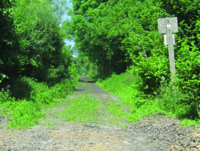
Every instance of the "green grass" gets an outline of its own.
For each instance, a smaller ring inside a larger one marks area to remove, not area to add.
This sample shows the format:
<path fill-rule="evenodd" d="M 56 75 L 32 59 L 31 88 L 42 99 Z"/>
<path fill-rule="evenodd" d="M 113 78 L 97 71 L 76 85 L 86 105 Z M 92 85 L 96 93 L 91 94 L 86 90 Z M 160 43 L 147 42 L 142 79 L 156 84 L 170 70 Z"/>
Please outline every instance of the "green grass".
<path fill-rule="evenodd" d="M 14 86 L 10 89 L 15 90 L 11 93 L 15 95 L 11 97 L 7 91 L 1 91 L 0 94 L 0 114 L 10 120 L 9 124 L 8 122 L 7 128 L 25 129 L 35 125 L 38 124 L 39 119 L 43 118 L 46 116 L 40 111 L 43 109 L 54 106 L 56 101 L 57 101 L 61 98 L 63 98 L 72 91 L 72 87 L 70 82 L 67 80 L 65 80 L 58 84 L 52 87 L 48 87 L 45 83 L 41 83 L 37 82 L 32 79 L 24 77 L 24 78 L 18 80 Z M 25 96 L 23 100 L 22 96 Z"/>
<path fill-rule="evenodd" d="M 114 74 L 109 78 L 101 82 L 98 82 L 98 85 L 103 88 L 110 93 L 115 94 L 122 100 L 121 104 L 111 103 L 108 108 L 108 111 L 112 113 L 115 117 L 119 118 L 124 117 L 129 121 L 132 122 L 136 122 L 142 118 L 143 117 L 152 114 L 158 113 L 160 109 L 159 108 L 157 103 L 151 100 L 142 98 L 144 97 L 143 93 L 138 89 L 140 88 L 142 83 L 140 78 L 130 73 L 124 73 L 120 75 L 117 75 Z"/>
<path fill-rule="evenodd" d="M 39 119 L 44 117 L 44 113 L 43 115 L 40 111 L 41 106 L 38 106 L 38 104 L 28 101 L 24 100 L 16 102 L 6 102 L 1 105 L 1 109 L 6 117 L 7 119 L 12 120 L 8 123 L 7 128 L 14 128 L 21 129 L 30 127 L 36 124 L 38 124 L 38 121 Z"/>
<path fill-rule="evenodd" d="M 89 85 L 89 83 L 83 82 L 79 82 L 80 85 L 87 86 Z"/>
<path fill-rule="evenodd" d="M 109 104 L 108 110 L 118 118 L 125 117 L 128 121 L 132 122 L 136 122 L 143 117 L 150 115 L 164 114 L 165 115 L 178 118 L 182 120 L 180 124 L 181 126 L 192 125 L 196 125 L 196 126 L 200 124 L 200 120 L 194 120 L 188 118 L 187 114 L 191 112 L 190 109 L 191 107 L 185 104 L 183 100 L 187 100 L 187 95 L 182 93 L 179 89 L 174 90 L 174 87 L 169 85 L 170 86 L 163 85 L 160 89 L 159 95 L 150 98 L 145 95 L 140 89 L 142 86 L 142 80 L 137 76 L 131 73 L 127 72 L 120 75 L 116 75 L 114 74 L 109 78 L 103 81 L 98 81 L 97 84 L 108 92 L 116 95 L 122 100 L 121 104 L 113 103 Z"/>
<path fill-rule="evenodd" d="M 65 110 L 58 113 L 59 118 L 60 116 L 66 119 L 66 121 L 71 122 L 78 122 L 89 123 L 96 119 L 98 117 L 100 106 L 99 107 L 99 102 L 100 100 L 90 97 L 86 95 L 87 96 L 81 96 L 80 98 L 76 98 L 76 99 L 70 101 L 68 105 L 67 105 Z"/>
<path fill-rule="evenodd" d="M 200 127 L 199 124 L 200 126 L 200 121 L 199 120 L 195 120 L 185 119 L 181 121 L 180 124 L 182 126 L 194 126 L 199 128 Z"/>

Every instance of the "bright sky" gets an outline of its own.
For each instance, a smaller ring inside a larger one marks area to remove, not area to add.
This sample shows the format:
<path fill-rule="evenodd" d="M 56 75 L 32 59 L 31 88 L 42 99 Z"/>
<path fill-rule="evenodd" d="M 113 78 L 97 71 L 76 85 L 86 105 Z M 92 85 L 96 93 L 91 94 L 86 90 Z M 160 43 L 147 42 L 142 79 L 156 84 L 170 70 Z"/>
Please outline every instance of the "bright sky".
<path fill-rule="evenodd" d="M 70 8 L 71 10 L 73 6 L 71 0 L 64 0 L 64 4 L 67 6 L 61 6 L 67 9 L 66 10 L 64 13 L 62 17 L 62 21 L 71 20 L 71 16 L 68 15 L 68 11 Z M 70 45 L 72 49 L 73 50 L 75 43 L 73 40 L 67 39 L 66 38 L 65 43 L 66 45 Z M 77 57 L 78 54 L 74 51 L 73 57 Z M 58 2 L 58 1 L 62 1 L 60 0 L 54 0 Z"/>

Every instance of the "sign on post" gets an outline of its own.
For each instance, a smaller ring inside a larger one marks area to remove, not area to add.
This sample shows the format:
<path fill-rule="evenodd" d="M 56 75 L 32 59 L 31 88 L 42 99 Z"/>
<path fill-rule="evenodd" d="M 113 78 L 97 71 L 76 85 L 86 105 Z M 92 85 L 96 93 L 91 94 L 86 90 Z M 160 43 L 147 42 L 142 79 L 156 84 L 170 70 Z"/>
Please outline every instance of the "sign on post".
<path fill-rule="evenodd" d="M 175 37 L 173 33 L 177 33 L 178 31 L 178 24 L 177 17 L 172 17 L 174 18 L 162 18 L 158 19 L 158 29 L 160 34 L 164 34 L 164 44 L 167 45 L 168 45 L 169 58 L 170 64 L 170 68 L 172 79 L 170 80 L 174 81 L 174 78 L 173 78 L 176 73 L 175 63 L 174 50 L 175 41 Z"/>
<path fill-rule="evenodd" d="M 174 18 L 162 18 L 158 19 L 158 29 L 160 34 L 167 34 L 167 28 L 171 28 L 171 32 L 173 33 L 177 33 L 178 31 L 178 26 L 177 17 L 172 17 Z"/>

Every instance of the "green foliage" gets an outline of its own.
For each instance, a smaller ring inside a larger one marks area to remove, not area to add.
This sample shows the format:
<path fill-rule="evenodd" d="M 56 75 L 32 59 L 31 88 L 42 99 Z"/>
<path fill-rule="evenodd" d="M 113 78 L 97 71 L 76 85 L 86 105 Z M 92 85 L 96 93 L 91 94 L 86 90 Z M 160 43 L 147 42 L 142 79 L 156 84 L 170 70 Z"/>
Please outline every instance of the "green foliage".
<path fill-rule="evenodd" d="M 44 116 L 40 111 L 40 109 L 39 104 L 36 104 L 32 102 L 24 100 L 17 102 L 7 102 L 2 104 L 1 107 L 1 108 L 4 112 L 5 117 L 11 120 L 7 126 L 7 128 L 15 128 L 20 129 L 27 128 L 34 125 L 38 123 L 38 120 Z"/>
<path fill-rule="evenodd" d="M 148 98 L 140 89 L 143 84 L 141 79 L 132 73 L 127 72 L 120 75 L 116 75 L 114 74 L 109 78 L 105 80 L 97 83 L 102 87 L 109 92 L 117 95 L 121 99 L 121 103 L 111 102 L 108 107 L 108 111 L 115 115 L 116 118 L 121 118 L 125 117 L 128 121 L 132 122 L 136 122 L 142 118 L 142 117 L 150 115 L 163 114 L 170 116 L 176 117 L 182 120 L 180 124 L 183 126 L 188 125 L 199 125 L 199 120 L 196 115 L 195 104 L 188 103 L 190 96 L 182 92 L 182 90 L 177 87 L 173 85 L 169 85 L 166 83 L 162 83 L 160 88 L 156 97 Z"/>
<path fill-rule="evenodd" d="M 38 123 L 38 120 L 45 116 L 41 113 L 41 109 L 52 103 L 56 100 L 62 98 L 63 98 L 68 94 L 72 92 L 76 83 L 71 83 L 73 82 L 66 79 L 61 82 L 62 83 L 58 83 L 52 87 L 48 87 L 48 85 L 44 83 L 40 83 L 35 81 L 35 80 L 25 77 L 23 77 L 23 78 L 15 80 L 15 84 L 12 84 L 11 90 L 12 94 L 13 97 L 10 96 L 9 92 L 5 91 L 1 91 L 0 94 L 0 114 L 4 116 L 10 120 L 9 125 L 8 123 L 8 128 L 19 128 L 17 129 L 27 128 L 34 125 Z"/>
<path fill-rule="evenodd" d="M 168 78 L 168 72 L 169 74 L 168 66 L 167 51 L 163 51 L 163 47 L 160 46 L 161 38 L 157 31 L 157 18 L 167 15 L 164 10 L 160 9 L 161 4 L 152 0 L 150 1 L 140 1 L 132 0 L 120 1 L 113 3 L 110 0 L 106 5 L 104 2 L 100 3 L 100 1 L 87 1 L 84 3 L 74 0 L 74 6 L 75 12 L 73 16 L 73 23 L 70 24 L 74 31 L 76 44 L 81 53 L 89 57 L 89 62 L 95 66 L 95 72 L 91 72 L 93 76 L 104 78 L 114 73 L 120 73 L 125 71 L 130 66 L 135 73 L 136 69 L 143 79 L 144 87 L 149 87 L 144 90 L 146 92 L 153 92 L 160 84 L 159 82 L 162 77 Z"/>
<path fill-rule="evenodd" d="M 10 14 L 11 7 L 13 6 L 13 5 L 10 0 L 6 0 L 8 1 L 1 1 L 0 4 L 0 54 L 1 52 L 0 59 L 0 83 L 5 80 L 9 79 L 9 77 L 18 73 L 19 67 L 18 68 L 19 62 L 18 58 L 19 56 L 19 49 L 18 42 L 14 28 L 13 23 L 14 22 L 13 18 Z"/>
<path fill-rule="evenodd" d="M 15 99 L 10 97 L 10 95 L 9 90 L 4 90 L 3 88 L 0 92 L 0 103 L 8 101 L 14 101 Z"/>
<path fill-rule="evenodd" d="M 114 93 L 119 95 L 119 97 L 124 99 L 125 101 L 129 102 L 130 99 L 133 99 L 133 97 L 141 96 L 143 94 L 138 90 L 141 88 L 142 84 L 142 82 L 140 78 L 133 74 L 128 72 L 120 75 L 115 75 L 114 73 L 111 77 L 102 82 L 104 83 L 99 83 L 100 85 L 101 86 L 105 88 L 108 92 Z M 111 84 L 112 82 L 112 86 Z"/>
<path fill-rule="evenodd" d="M 165 84 L 164 83 L 160 89 L 158 97 L 157 95 L 157 100 L 160 108 L 166 113 L 170 115 L 171 114 L 175 115 L 177 117 L 182 119 L 187 117 L 192 118 L 191 116 L 192 116 L 191 112 L 193 112 L 192 109 L 193 108 L 189 105 L 188 105 L 186 100 L 188 100 L 188 95 L 185 94 L 179 89 L 173 85 L 168 86 Z"/>
<path fill-rule="evenodd" d="M 116 118 L 118 119 L 123 118 L 127 115 L 126 114 L 123 109 L 123 106 L 121 104 L 117 104 L 114 102 L 113 102 L 109 104 L 108 108 L 108 112 L 112 113 L 115 117 Z"/>
<path fill-rule="evenodd" d="M 40 112 L 41 106 L 42 108 L 41 104 L 38 104 L 30 101 L 24 100 L 18 100 L 16 103 L 15 98 L 10 97 L 4 98 L 0 97 L 0 114 L 6 118 L 10 120 L 10 121 L 7 126 L 7 128 L 16 128 L 20 129 L 27 128 L 34 125 L 38 123 L 38 120 L 45 116 Z M 5 92 L 3 92 L 4 95 L 5 93 L 8 97 L 9 94 Z M 2 94 L 2 92 L 0 93 L 1 94 Z"/>
<path fill-rule="evenodd" d="M 200 23 L 199 19 L 200 13 L 200 9 L 199 0 L 183 0 L 179 1 L 165 0 L 129 0 L 117 1 L 108 0 L 104 1 L 90 0 L 78 1 L 80 0 L 73 0 L 74 11 L 72 14 L 73 20 L 67 24 L 71 35 L 75 35 L 76 47 L 84 56 L 88 56 L 87 66 L 93 66 L 89 68 L 89 73 L 92 77 L 104 79 L 114 73 L 118 74 L 124 72 L 128 69 L 134 74 L 137 74 L 142 80 L 142 85 L 140 89 L 147 95 L 154 95 L 158 93 L 162 81 L 169 84 L 170 82 L 170 76 L 168 54 L 167 47 L 163 46 L 163 41 L 162 36 L 158 34 L 157 23 L 158 18 L 178 16 L 179 31 L 176 35 L 175 53 L 177 74 L 176 77 L 176 88 L 182 93 L 189 97 L 179 99 L 186 107 L 190 117 L 199 117 L 199 103 L 200 89 L 199 69 L 200 27 Z M 190 112 L 192 110 L 195 112 Z"/>
<path fill-rule="evenodd" d="M 199 55 L 200 57 L 199 50 L 200 46 L 199 31 L 199 21 L 200 9 L 199 0 L 187 0 L 175 1 L 165 0 L 167 1 L 162 1 L 162 8 L 166 9 L 167 12 L 172 15 L 178 17 L 179 25 L 179 32 L 177 35 L 176 40 L 177 44 L 176 49 L 176 62 L 178 83 L 177 84 L 180 90 L 189 96 L 182 102 L 186 103 L 186 106 L 191 106 L 190 110 L 194 110 L 193 111 L 190 116 L 194 116 L 199 117 L 199 95 L 200 97 L 199 90 L 200 85 L 199 72 Z"/>
<path fill-rule="evenodd" d="M 74 122 L 81 122 L 88 123 L 93 121 L 99 113 L 99 100 L 92 98 L 88 96 L 82 96 L 82 97 L 71 100 L 68 105 L 67 105 L 65 110 L 58 113 L 58 115 L 63 117 L 67 120 L 65 121 Z"/>
<path fill-rule="evenodd" d="M 183 126 L 195 126 L 199 127 L 200 121 L 198 121 L 187 119 L 183 119 L 185 120 L 181 121 L 180 125 Z"/>
<path fill-rule="evenodd" d="M 61 19 L 59 15 L 62 13 L 55 9 L 59 2 L 54 3 L 48 0 L 34 0 L 30 1 L 24 0 L 17 0 L 13 1 L 9 0 L 0 2 L 0 52 L 1 50 L 0 63 L 0 113 L 10 119 L 8 127 L 21 128 L 25 128 L 37 124 L 39 118 L 44 117 L 40 112 L 42 107 L 52 103 L 56 99 L 61 98 L 72 92 L 75 87 L 78 83 L 78 75 L 77 66 L 72 58 L 72 53 L 70 47 L 64 45 L 64 32 L 60 25 Z"/>
<path fill-rule="evenodd" d="M 2 1 L 0 4 L 0 47 L 1 52 L 0 63 L 0 80 L 3 86 L 9 83 L 10 79 L 26 76 L 31 77 L 40 81 L 50 82 L 50 84 L 54 85 L 59 78 L 60 80 L 71 77 L 70 72 L 68 68 L 73 63 L 72 54 L 70 48 L 65 46 L 64 41 L 64 32 L 60 26 L 60 18 L 54 7 L 56 7 L 54 4 L 47 0 L 35 0 L 31 1 L 21 0 L 14 1 Z"/>
<path fill-rule="evenodd" d="M 19 41 L 20 47 L 20 51 L 21 55 L 19 59 L 20 59 L 20 68 L 24 70 L 21 71 L 23 75 L 30 76 L 36 78 L 41 81 L 43 81 L 47 79 L 49 69 L 56 68 L 63 62 L 62 51 L 63 44 L 64 46 L 63 35 L 61 34 L 61 30 L 59 26 L 59 20 L 55 17 L 53 9 L 48 1 L 45 0 L 41 1 L 31 1 L 19 0 L 21 1 L 16 1 L 16 5 L 17 6 L 13 7 L 12 14 L 14 18 L 14 23 Z"/>
<path fill-rule="evenodd" d="M 11 91 L 13 96 L 18 99 L 26 99 L 34 102 L 38 102 L 47 104 L 52 102 L 53 100 L 54 99 L 62 97 L 65 97 L 65 95 L 71 93 L 73 90 L 76 83 L 78 82 L 74 83 L 66 79 L 59 83 L 58 83 L 51 87 L 50 88 L 47 84 L 43 83 L 36 82 L 35 80 L 25 77 L 22 78 L 14 81 L 16 83 L 11 85 Z"/>
<path fill-rule="evenodd" d="M 125 116 L 128 121 L 132 122 L 136 122 L 142 118 L 143 117 L 157 112 L 160 110 L 158 105 L 157 102 L 153 101 L 149 99 L 145 99 L 144 100 L 142 91 L 140 91 L 140 88 L 142 84 L 142 80 L 138 77 L 132 73 L 127 72 L 120 75 L 113 75 L 109 78 L 102 82 L 97 83 L 109 92 L 115 94 L 122 100 L 121 104 L 116 104 L 111 103 L 109 106 L 109 111 L 119 118 Z"/>
<path fill-rule="evenodd" d="M 179 59 L 177 60 L 178 76 L 177 74 L 178 80 L 178 84 L 184 93 L 187 93 L 189 97 L 188 98 L 187 104 L 191 106 L 196 110 L 194 114 L 197 115 L 199 111 L 199 106 L 200 92 L 199 94 L 200 88 L 199 90 L 200 83 L 199 70 L 200 68 L 199 63 L 200 55 L 199 51 L 197 51 L 196 47 L 191 46 L 187 44 L 187 42 L 183 43 L 182 42 L 182 46 L 179 51 L 178 55 L 177 55 Z"/>

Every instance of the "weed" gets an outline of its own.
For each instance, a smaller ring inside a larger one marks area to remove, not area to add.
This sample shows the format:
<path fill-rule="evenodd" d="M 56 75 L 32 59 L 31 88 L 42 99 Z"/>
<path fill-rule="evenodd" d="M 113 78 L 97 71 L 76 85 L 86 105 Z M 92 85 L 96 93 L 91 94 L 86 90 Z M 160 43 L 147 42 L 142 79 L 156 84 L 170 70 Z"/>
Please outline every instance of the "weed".
<path fill-rule="evenodd" d="M 23 101 L 13 102 L 6 102 L 1 105 L 1 109 L 3 112 L 4 116 L 6 116 L 6 118 L 10 120 L 10 121 L 7 126 L 9 128 L 15 128 L 20 129 L 27 128 L 36 124 L 37 124 L 39 119 L 45 116 L 43 115 L 45 114 L 40 113 L 40 107 L 37 106 L 39 105 L 32 102 L 24 100 Z"/>
<path fill-rule="evenodd" d="M 111 103 L 110 103 L 108 107 L 108 110 L 109 112 L 114 114 L 116 118 L 120 118 L 124 117 L 125 113 L 122 109 L 122 105 L 121 104 Z"/>
<path fill-rule="evenodd" d="M 56 126 L 56 123 L 49 121 L 46 122 L 42 125 L 47 125 L 48 127 L 53 128 Z"/>
<path fill-rule="evenodd" d="M 41 114 L 41 109 L 49 107 L 51 107 L 56 104 L 56 100 L 60 100 L 58 99 L 64 97 L 71 92 L 73 88 L 72 83 L 68 80 L 64 80 L 60 83 L 55 85 L 52 87 L 48 87 L 48 85 L 44 83 L 40 83 L 32 79 L 25 77 L 22 78 L 17 80 L 16 84 L 12 86 L 12 97 L 10 96 L 9 91 L 1 91 L 0 94 L 0 115 L 2 115 L 11 121 L 7 124 L 7 128 L 14 128 L 21 129 L 28 128 L 34 125 L 38 124 L 39 119 L 45 117 L 45 116 L 42 112 Z M 25 88 L 28 87 L 28 89 Z"/>
<path fill-rule="evenodd" d="M 132 122 L 136 122 L 142 118 L 142 117 L 147 116 L 154 113 L 159 111 L 159 108 L 157 103 L 153 101 L 149 100 L 143 98 L 143 94 L 140 90 L 140 88 L 142 84 L 142 82 L 140 78 L 132 74 L 127 72 L 120 75 L 116 75 L 114 74 L 109 78 L 106 80 L 102 82 L 98 82 L 98 84 L 109 92 L 115 94 L 117 94 L 120 99 L 122 100 L 121 104 L 110 104 L 109 108 L 108 108 L 110 112 L 114 114 L 117 118 L 125 117 L 128 121 Z M 126 110 L 125 112 L 124 108 L 128 108 L 127 112 Z"/>
<path fill-rule="evenodd" d="M 59 112 L 58 115 L 59 116 L 63 117 L 67 120 L 65 121 L 74 122 L 80 122 L 87 123 L 91 122 L 98 116 L 99 112 L 99 107 L 100 109 L 99 102 L 100 100 L 95 99 L 88 96 L 83 96 L 79 98 L 77 98 L 75 99 L 70 102 L 69 103 L 64 111 Z"/>
<path fill-rule="evenodd" d="M 140 91 L 142 84 L 142 82 L 140 78 L 128 72 L 118 75 L 114 74 L 109 78 L 103 81 L 97 83 L 103 88 L 109 92 L 113 94 L 117 94 L 120 99 L 122 100 L 121 104 L 110 104 L 108 108 L 110 112 L 114 114 L 118 118 L 122 117 L 126 117 L 127 120 L 131 122 L 136 122 L 142 118 L 142 117 L 147 116 L 151 114 L 155 115 L 162 114 L 173 117 L 176 117 L 183 120 L 180 124 L 181 126 L 188 125 L 196 125 L 200 124 L 200 120 L 194 119 L 188 115 L 192 115 L 193 110 L 191 110 L 191 105 L 187 105 L 188 96 L 180 91 L 179 89 L 172 85 L 162 84 L 162 85 L 158 94 L 150 99 L 150 97 L 146 97 L 142 91 Z M 128 106 L 128 112 L 123 110 Z"/>
<path fill-rule="evenodd" d="M 87 86 L 90 84 L 85 82 L 80 82 L 80 85 Z"/>

